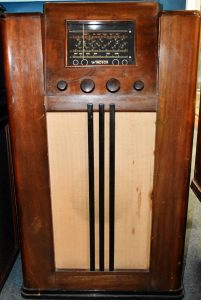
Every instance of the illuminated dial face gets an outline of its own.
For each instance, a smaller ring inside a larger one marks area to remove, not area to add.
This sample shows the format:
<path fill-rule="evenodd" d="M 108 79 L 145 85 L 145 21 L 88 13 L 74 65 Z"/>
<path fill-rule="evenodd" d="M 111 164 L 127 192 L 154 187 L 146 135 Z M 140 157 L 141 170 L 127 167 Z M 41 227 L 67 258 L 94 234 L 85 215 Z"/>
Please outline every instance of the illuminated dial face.
<path fill-rule="evenodd" d="M 67 65 L 70 66 L 102 65 L 122 65 L 135 64 L 134 49 L 134 23 L 129 21 L 115 22 L 96 22 L 67 22 Z"/>

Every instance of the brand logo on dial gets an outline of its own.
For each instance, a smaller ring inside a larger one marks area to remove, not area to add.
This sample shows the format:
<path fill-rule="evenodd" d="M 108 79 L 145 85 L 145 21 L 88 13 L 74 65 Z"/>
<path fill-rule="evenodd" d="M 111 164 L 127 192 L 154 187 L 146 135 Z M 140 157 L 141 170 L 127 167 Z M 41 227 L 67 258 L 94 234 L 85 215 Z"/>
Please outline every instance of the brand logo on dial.
<path fill-rule="evenodd" d="M 105 65 L 109 64 L 109 61 L 107 60 L 92 60 L 91 63 L 93 65 Z"/>

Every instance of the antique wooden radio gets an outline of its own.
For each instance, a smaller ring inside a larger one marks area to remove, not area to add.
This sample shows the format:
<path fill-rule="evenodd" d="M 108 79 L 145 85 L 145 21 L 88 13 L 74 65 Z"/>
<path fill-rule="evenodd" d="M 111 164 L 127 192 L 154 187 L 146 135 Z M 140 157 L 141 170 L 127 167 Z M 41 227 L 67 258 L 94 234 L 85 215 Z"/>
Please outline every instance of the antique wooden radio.
<path fill-rule="evenodd" d="M 5 72 L 8 91 L 9 118 L 12 131 L 12 143 L 21 222 L 22 257 L 24 277 L 22 293 L 25 297 L 75 298 L 122 299 L 133 298 L 162 299 L 181 298 L 183 294 L 181 280 L 186 218 L 194 116 L 194 100 L 196 83 L 200 20 L 198 12 L 159 12 L 158 4 L 153 2 L 123 3 L 67 3 L 45 4 L 44 14 L 10 14 L 3 19 L 4 37 Z"/>

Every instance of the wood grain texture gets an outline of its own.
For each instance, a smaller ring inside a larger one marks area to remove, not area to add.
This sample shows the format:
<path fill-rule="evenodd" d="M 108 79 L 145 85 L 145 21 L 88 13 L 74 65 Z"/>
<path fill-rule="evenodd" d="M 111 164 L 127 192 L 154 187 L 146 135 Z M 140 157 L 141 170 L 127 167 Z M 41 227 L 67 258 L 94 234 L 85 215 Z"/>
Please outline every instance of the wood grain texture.
<path fill-rule="evenodd" d="M 5 57 L 6 75 L 6 86 L 8 93 L 8 106 L 10 123 L 15 175 L 21 227 L 21 241 L 23 269 L 25 282 L 26 287 L 45 287 L 44 282 L 48 281 L 48 274 L 54 270 L 53 253 L 48 250 L 52 248 L 52 243 L 51 218 L 46 217 L 50 212 L 48 160 L 47 159 L 47 145 L 45 115 L 43 101 L 44 101 L 42 48 L 41 33 L 41 19 L 40 15 L 29 14 L 25 15 L 10 15 L 5 19 L 2 20 L 3 24 L 3 37 Z M 41 272 L 41 265 L 44 270 Z"/>
<path fill-rule="evenodd" d="M 115 110 L 121 112 L 127 112 L 131 111 L 136 112 L 155 112 L 157 109 L 157 95 L 151 96 L 142 96 L 140 91 L 134 97 L 132 93 L 127 95 L 119 95 L 112 93 L 105 95 L 93 95 L 95 94 L 87 95 L 81 95 L 77 96 L 73 95 L 65 96 L 49 96 L 45 97 L 45 106 L 47 111 L 86 111 L 87 103 L 92 103 L 95 111 L 99 110 L 98 109 L 99 103 L 103 103 L 105 107 L 105 111 L 109 111 L 109 105 L 115 103 Z"/>
<path fill-rule="evenodd" d="M 151 264 L 153 274 L 151 286 L 155 287 L 160 286 L 160 289 L 178 289 L 181 285 L 181 275 L 185 234 L 185 230 L 187 209 L 189 184 L 194 118 L 194 103 L 196 91 L 196 83 L 198 59 L 199 36 L 200 24 L 200 15 L 197 13 L 189 12 L 184 14 L 179 12 L 173 14 L 168 12 L 163 14 L 160 19 L 160 40 L 159 63 L 159 100 L 157 122 L 156 154 L 154 197 L 154 211 L 152 241 L 152 253 L 154 257 Z"/>
<path fill-rule="evenodd" d="M 2 41 L 2 22 L 0 18 L 0 290 L 3 286 L 12 267 L 19 250 L 19 242 L 18 227 L 17 214 L 16 199 L 14 181 L 13 173 L 12 156 L 11 150 L 9 129 L 8 120 L 8 115 L 6 103 L 6 97 L 4 75 L 3 64 Z M 0 16 L 1 18 L 1 7 L 0 5 Z"/>

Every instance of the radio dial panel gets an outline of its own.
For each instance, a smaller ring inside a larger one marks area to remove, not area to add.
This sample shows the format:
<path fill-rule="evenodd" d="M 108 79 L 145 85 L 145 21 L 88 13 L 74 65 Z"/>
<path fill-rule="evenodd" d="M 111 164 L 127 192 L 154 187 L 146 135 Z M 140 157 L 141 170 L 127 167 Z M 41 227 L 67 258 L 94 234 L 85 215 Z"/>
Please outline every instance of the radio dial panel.
<path fill-rule="evenodd" d="M 68 109 L 74 111 L 86 110 L 87 103 L 92 103 L 95 109 L 98 109 L 98 103 L 105 103 L 105 109 L 108 110 L 111 103 L 117 100 L 116 110 L 121 111 L 134 110 L 155 111 L 157 106 L 158 37 L 158 24 L 159 12 L 158 5 L 153 5 L 153 3 L 121 3 L 111 3 L 107 5 L 107 9 L 105 9 L 105 3 L 91 4 L 79 3 L 79 10 L 75 9 L 76 5 L 72 3 L 69 3 L 66 10 L 66 4 L 54 5 L 57 7 L 56 12 L 50 9 L 51 5 L 45 7 L 45 39 L 44 46 L 45 60 L 44 64 L 45 68 L 45 75 L 46 110 L 58 109 L 59 111 Z M 108 87 L 108 82 L 111 78 L 118 81 L 119 87 L 115 88 L 115 92 Z M 58 88 L 57 83 L 64 80 L 67 84 L 67 88 Z M 93 87 L 89 88 L 89 81 L 94 83 Z M 135 84 L 137 81 L 143 82 L 140 86 Z M 85 84 L 83 88 L 83 81 Z"/>
<path fill-rule="evenodd" d="M 113 22 L 109 21 L 79 22 L 67 21 L 66 24 L 67 28 L 66 32 L 67 36 L 66 66 L 80 66 L 93 65 L 91 66 L 99 65 L 135 65 L 135 60 L 134 52 L 135 46 L 134 39 L 135 35 L 134 30 L 134 22 L 125 21 Z"/>

